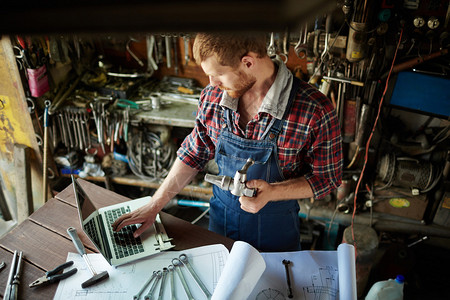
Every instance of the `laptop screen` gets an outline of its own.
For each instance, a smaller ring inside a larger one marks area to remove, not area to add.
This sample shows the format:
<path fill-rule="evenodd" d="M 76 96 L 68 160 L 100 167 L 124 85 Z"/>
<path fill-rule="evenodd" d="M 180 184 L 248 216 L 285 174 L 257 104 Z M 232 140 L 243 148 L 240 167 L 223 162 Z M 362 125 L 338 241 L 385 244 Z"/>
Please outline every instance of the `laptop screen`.
<path fill-rule="evenodd" d="M 78 211 L 81 225 L 84 232 L 99 251 L 106 257 L 108 257 L 104 249 L 104 243 L 102 243 L 98 226 L 101 224 L 96 224 L 96 216 L 98 216 L 98 212 L 92 202 L 76 179 L 72 176 L 72 181 L 74 188 L 75 197 L 77 202 Z"/>
<path fill-rule="evenodd" d="M 84 222 L 92 213 L 96 212 L 96 209 L 94 205 L 91 200 L 87 196 L 82 188 L 72 174 L 72 181 L 73 183 L 75 196 L 79 207 L 80 212 L 79 210 L 81 221 L 81 223 L 84 224 Z"/>

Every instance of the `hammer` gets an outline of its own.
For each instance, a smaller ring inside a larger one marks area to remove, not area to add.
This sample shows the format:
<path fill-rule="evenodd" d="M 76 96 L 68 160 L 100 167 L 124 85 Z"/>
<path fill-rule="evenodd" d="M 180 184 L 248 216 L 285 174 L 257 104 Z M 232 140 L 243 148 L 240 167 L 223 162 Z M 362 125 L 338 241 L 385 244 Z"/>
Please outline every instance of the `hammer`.
<path fill-rule="evenodd" d="M 79 254 L 82 256 L 86 263 L 89 269 L 93 276 L 89 279 L 81 284 L 81 288 L 86 288 L 110 277 L 107 271 L 102 272 L 98 274 L 95 271 L 86 253 L 85 248 L 80 239 L 75 228 L 70 226 L 67 230 L 67 231 L 73 242 Z"/>

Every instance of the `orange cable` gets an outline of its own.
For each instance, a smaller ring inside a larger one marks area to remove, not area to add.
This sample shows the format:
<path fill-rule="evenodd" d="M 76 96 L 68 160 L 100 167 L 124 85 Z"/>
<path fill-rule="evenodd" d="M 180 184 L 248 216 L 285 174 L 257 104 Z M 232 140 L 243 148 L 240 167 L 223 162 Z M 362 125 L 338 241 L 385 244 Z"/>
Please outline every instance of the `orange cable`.
<path fill-rule="evenodd" d="M 357 253 L 357 249 L 356 242 L 354 234 L 354 222 L 356 211 L 356 202 L 359 188 L 365 169 L 368 160 L 369 146 L 376 128 L 377 123 L 381 112 L 381 110 L 385 95 L 387 91 L 390 77 L 393 69 L 397 54 L 402 38 L 403 33 L 403 29 L 402 27 L 400 34 L 399 40 L 397 46 L 391 66 L 388 76 L 386 80 L 385 87 L 380 101 L 376 118 L 370 135 L 367 141 L 366 146 L 365 157 L 363 166 L 360 177 L 359 177 L 355 191 L 354 200 L 354 204 L 352 216 L 351 229 L 352 234 L 353 244 L 355 248 L 355 258 Z"/>

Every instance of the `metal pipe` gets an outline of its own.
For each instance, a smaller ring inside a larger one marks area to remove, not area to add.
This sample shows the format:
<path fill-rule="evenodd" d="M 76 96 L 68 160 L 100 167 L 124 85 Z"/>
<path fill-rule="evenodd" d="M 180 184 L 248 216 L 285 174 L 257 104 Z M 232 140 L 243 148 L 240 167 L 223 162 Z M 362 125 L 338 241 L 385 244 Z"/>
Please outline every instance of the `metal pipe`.
<path fill-rule="evenodd" d="M 411 220 L 407 220 L 404 218 L 393 216 L 389 216 L 390 219 L 382 218 L 387 216 L 383 214 L 375 213 L 373 215 L 373 228 L 378 231 L 388 231 L 393 232 L 421 234 L 423 235 L 450 238 L 450 229 L 445 227 L 432 224 L 425 224 L 420 221 Z M 298 216 L 305 219 L 307 218 L 316 220 L 327 221 L 333 220 L 335 222 L 347 226 L 351 225 L 352 221 L 352 214 L 345 214 L 337 212 L 333 218 L 333 210 L 316 207 L 312 207 L 309 212 L 308 215 L 304 213 L 300 212 Z M 353 222 L 356 224 L 360 224 L 370 226 L 370 214 L 361 213 L 357 215 Z M 301 206 L 301 211 L 309 211 L 304 205 L 300 204 Z"/>

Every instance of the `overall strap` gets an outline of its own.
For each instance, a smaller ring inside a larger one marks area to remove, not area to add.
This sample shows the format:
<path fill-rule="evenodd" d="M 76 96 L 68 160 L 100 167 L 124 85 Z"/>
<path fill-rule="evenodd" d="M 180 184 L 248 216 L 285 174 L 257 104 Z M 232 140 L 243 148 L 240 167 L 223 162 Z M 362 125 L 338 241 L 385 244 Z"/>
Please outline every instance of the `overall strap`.
<path fill-rule="evenodd" d="M 293 77 L 292 87 L 291 89 L 288 102 L 282 119 L 277 119 L 273 118 L 273 124 L 270 128 L 270 133 L 274 133 L 276 137 L 281 131 L 281 129 L 283 121 L 287 118 L 290 112 L 292 107 L 295 100 L 296 95 L 300 85 L 300 80 L 294 76 Z"/>

